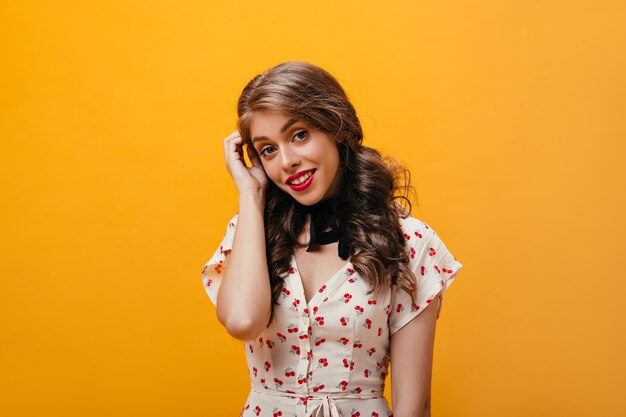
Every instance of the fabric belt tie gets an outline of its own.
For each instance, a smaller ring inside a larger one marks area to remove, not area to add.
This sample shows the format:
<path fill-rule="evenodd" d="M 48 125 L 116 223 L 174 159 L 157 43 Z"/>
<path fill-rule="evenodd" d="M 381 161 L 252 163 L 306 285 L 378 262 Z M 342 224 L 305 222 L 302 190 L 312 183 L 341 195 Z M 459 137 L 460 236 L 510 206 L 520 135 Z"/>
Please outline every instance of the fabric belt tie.
<path fill-rule="evenodd" d="M 334 400 L 332 396 L 326 395 L 322 397 L 315 397 L 307 399 L 307 404 L 313 405 L 307 410 L 306 417 L 342 417 L 342 415 L 338 409 Z M 313 400 L 313 404 L 309 403 Z"/>
<path fill-rule="evenodd" d="M 262 395 L 268 395 L 292 398 L 300 398 L 306 401 L 307 409 L 303 417 L 344 417 L 337 406 L 336 400 L 347 399 L 371 399 L 378 398 L 383 396 L 383 390 L 373 393 L 368 393 L 354 394 L 346 392 L 329 394 L 313 394 L 289 393 L 282 391 L 267 389 L 262 390 L 252 386 L 252 390 Z"/>

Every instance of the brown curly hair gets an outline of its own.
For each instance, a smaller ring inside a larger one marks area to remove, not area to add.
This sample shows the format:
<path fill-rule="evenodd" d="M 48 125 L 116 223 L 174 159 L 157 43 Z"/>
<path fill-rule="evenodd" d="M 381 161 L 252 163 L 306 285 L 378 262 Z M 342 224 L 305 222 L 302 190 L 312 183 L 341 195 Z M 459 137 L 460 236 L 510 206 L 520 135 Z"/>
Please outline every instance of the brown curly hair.
<path fill-rule="evenodd" d="M 415 304 L 416 278 L 408 266 L 409 259 L 405 246 L 406 242 L 398 218 L 405 218 L 411 213 L 411 201 L 407 194 L 415 189 L 410 185 L 410 172 L 393 157 L 384 157 L 376 149 L 362 145 L 363 133 L 359 119 L 345 92 L 336 79 L 325 70 L 306 62 L 291 61 L 279 64 L 254 77 L 243 89 L 237 104 L 239 130 L 245 144 L 253 149 L 250 134 L 251 115 L 258 110 L 273 110 L 303 121 L 333 137 L 337 145 L 344 177 L 341 200 L 347 213 L 346 222 L 351 244 L 351 263 L 362 278 L 367 281 L 376 295 L 392 285 L 396 285 L 408 292 Z M 297 201 L 269 180 L 264 213 L 264 222 L 266 237 L 266 253 L 272 296 L 272 305 L 277 303 L 283 283 L 282 275 L 288 272 L 294 249 L 306 246 L 297 241 L 306 224 L 306 215 L 299 209 Z M 400 199 L 408 203 L 408 209 L 395 200 Z M 272 322 L 274 314 L 273 308 L 268 325 Z"/>

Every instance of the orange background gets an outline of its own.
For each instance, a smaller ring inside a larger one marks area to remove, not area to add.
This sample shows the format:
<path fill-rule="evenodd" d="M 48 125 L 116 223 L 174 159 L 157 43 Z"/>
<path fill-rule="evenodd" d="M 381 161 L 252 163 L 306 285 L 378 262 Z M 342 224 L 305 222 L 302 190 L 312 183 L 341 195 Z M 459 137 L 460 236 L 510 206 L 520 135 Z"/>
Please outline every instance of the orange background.
<path fill-rule="evenodd" d="M 202 286 L 200 271 L 221 240 L 228 220 L 237 210 L 237 191 L 225 168 L 222 140 L 235 129 L 237 96 L 251 76 L 284 60 L 306 60 L 330 70 L 345 87 L 363 122 L 366 143 L 407 163 L 419 195 L 412 214 L 431 224 L 464 267 L 447 295 L 437 328 L 432 389 L 434 416 L 626 416 L 625 276 L 620 263 L 625 246 L 626 110 L 624 3 L 616 1 L 490 2 L 431 1 L 382 3 L 373 1 L 317 2 L 314 6 L 292 1 L 124 1 L 2 2 L 0 9 L 0 171 L 1 175 L 0 414 L 7 416 L 238 416 L 249 388 L 242 344 L 226 335 Z"/>

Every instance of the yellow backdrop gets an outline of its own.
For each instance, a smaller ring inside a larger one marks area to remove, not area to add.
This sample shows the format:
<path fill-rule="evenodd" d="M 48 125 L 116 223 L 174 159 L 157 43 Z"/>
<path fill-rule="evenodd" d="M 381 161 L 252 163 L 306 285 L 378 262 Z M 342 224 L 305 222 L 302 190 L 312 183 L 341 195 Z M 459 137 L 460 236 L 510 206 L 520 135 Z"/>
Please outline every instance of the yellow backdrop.
<path fill-rule="evenodd" d="M 237 211 L 237 191 L 225 168 L 222 141 L 235 128 L 235 102 L 242 87 L 254 74 L 285 60 L 306 60 L 330 70 L 345 87 L 363 121 L 366 143 L 407 163 L 419 195 L 412 214 L 432 225 L 464 267 L 446 297 L 437 329 L 433 379 L 433 417 L 626 416 L 625 276 L 620 263 L 625 246 L 626 110 L 624 3 L 617 1 L 395 1 L 294 2 L 295 1 L 3 1 L 0 7 L 0 169 L 1 173 L 0 416 L 237 416 L 250 389 L 242 344 L 226 335 L 202 286 L 199 273 L 223 236 L 228 219 Z"/>

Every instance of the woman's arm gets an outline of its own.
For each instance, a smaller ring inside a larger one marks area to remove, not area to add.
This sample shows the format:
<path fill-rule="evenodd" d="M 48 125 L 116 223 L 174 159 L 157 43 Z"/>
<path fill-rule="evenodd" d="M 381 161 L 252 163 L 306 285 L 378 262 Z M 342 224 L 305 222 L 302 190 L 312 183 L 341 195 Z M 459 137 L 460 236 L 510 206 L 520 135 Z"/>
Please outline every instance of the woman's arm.
<path fill-rule="evenodd" d="M 440 297 L 436 296 L 420 314 L 392 335 L 390 351 L 391 357 L 391 376 L 392 408 L 394 417 L 430 417 L 430 400 L 432 367 L 436 322 L 439 312 Z"/>
<path fill-rule="evenodd" d="M 252 340 L 265 329 L 269 320 L 271 303 L 271 293 L 266 255 L 264 220 L 264 213 L 265 199 L 263 195 L 247 194 L 240 196 L 239 203 L 238 220 L 235 232 L 232 249 L 225 257 L 224 266 L 225 273 L 217 297 L 217 318 L 223 324 L 230 335 L 241 340 Z"/>

